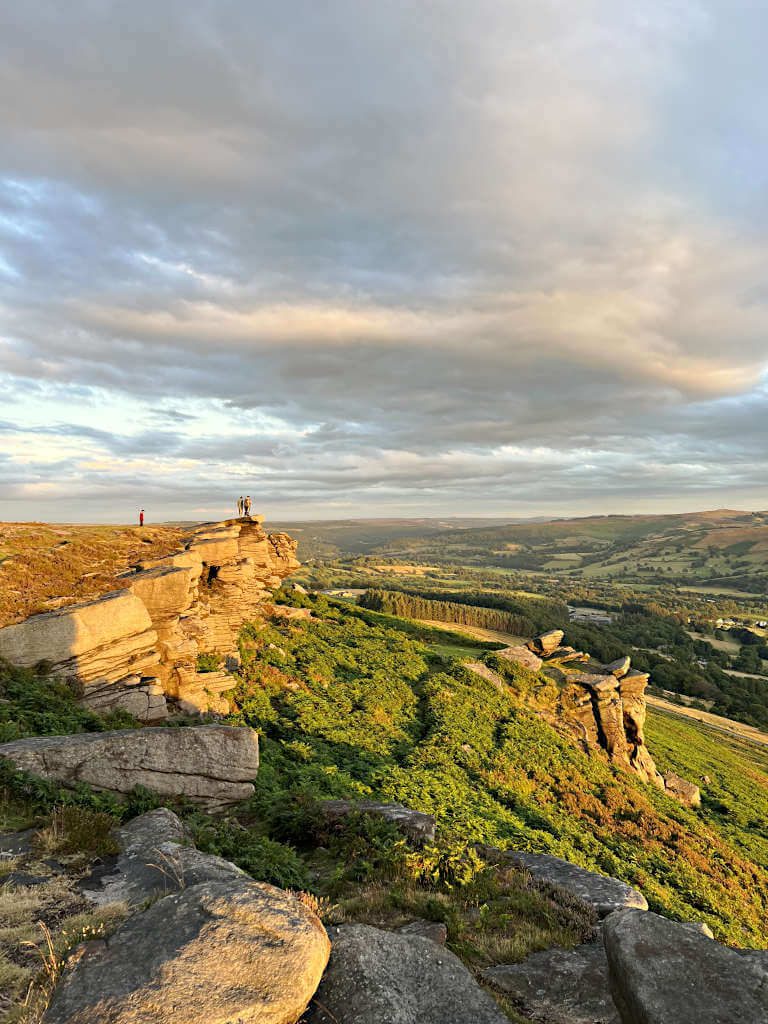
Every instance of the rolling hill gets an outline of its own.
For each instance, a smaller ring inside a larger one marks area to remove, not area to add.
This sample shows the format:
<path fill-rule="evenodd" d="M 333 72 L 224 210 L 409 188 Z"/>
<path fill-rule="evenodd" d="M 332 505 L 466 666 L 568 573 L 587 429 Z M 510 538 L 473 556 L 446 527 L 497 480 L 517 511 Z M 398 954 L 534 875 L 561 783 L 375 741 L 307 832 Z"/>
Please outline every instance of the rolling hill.
<path fill-rule="evenodd" d="M 768 589 L 768 513 L 721 510 L 676 515 L 596 516 L 584 518 L 432 532 L 421 537 L 400 536 L 380 545 L 375 553 L 390 558 L 481 566 L 492 566 L 553 574 L 559 577 L 600 581 L 667 582 L 717 589 L 765 593 Z"/>

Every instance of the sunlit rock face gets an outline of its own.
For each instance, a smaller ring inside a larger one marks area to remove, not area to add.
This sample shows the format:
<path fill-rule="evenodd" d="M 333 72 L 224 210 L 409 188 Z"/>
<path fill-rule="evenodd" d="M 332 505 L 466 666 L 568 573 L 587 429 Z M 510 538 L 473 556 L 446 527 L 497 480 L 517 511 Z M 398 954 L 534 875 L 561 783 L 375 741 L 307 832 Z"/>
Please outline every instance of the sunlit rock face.
<path fill-rule="evenodd" d="M 144 561 L 122 577 L 123 588 L 84 604 L 71 606 L 0 629 L 0 658 L 24 668 L 47 662 L 52 674 L 76 684 L 85 705 L 100 712 L 122 708 L 145 722 L 160 721 L 169 715 L 169 701 L 186 713 L 211 711 L 225 713 L 229 707 L 220 694 L 234 684 L 228 672 L 197 673 L 198 653 L 229 653 L 235 646 L 241 623 L 257 614 L 283 579 L 300 567 L 296 555 L 297 542 L 282 533 L 267 535 L 262 529 L 262 515 L 199 525 L 190 530 L 185 548 L 162 558 Z"/>

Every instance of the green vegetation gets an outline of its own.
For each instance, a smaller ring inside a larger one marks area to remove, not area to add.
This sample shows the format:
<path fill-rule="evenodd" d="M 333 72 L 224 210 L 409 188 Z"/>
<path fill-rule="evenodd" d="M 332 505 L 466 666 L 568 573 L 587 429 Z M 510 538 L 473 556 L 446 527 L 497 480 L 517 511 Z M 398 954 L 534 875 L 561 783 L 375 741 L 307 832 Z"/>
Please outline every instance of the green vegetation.
<path fill-rule="evenodd" d="M 106 716 L 100 716 L 78 705 L 72 688 L 46 677 L 44 664 L 38 671 L 16 668 L 0 660 L 0 733 L 0 742 L 6 742 L 27 736 L 100 731 L 107 729 L 136 727 L 141 723 L 125 712 L 114 712 Z"/>
<path fill-rule="evenodd" d="M 401 633 L 362 622 L 351 609 L 322 605 L 323 621 L 249 626 L 242 633 L 243 673 L 234 695 L 239 709 L 232 721 L 248 723 L 262 733 L 262 763 L 255 797 L 239 811 L 241 825 L 291 847 L 310 865 L 320 831 L 312 810 L 319 798 L 371 796 L 399 802 L 437 815 L 440 830 L 432 864 L 465 856 L 468 841 L 484 841 L 496 846 L 549 852 L 640 886 L 655 909 L 678 919 L 705 919 L 721 938 L 740 945 L 765 945 L 768 902 L 768 859 L 755 844 L 750 855 L 722 814 L 696 813 L 611 767 L 602 757 L 585 755 L 544 721 L 534 705 L 552 706 L 554 685 L 496 658 L 498 668 L 506 673 L 510 688 L 504 694 L 457 662 L 445 663 Z M 338 899 L 348 885 L 371 885 L 400 853 L 391 849 L 389 840 L 362 837 L 343 862 L 311 883 L 318 893 Z M 761 777 L 751 800 L 768 817 L 768 779 Z M 671 750 L 668 763 L 686 774 Z"/>

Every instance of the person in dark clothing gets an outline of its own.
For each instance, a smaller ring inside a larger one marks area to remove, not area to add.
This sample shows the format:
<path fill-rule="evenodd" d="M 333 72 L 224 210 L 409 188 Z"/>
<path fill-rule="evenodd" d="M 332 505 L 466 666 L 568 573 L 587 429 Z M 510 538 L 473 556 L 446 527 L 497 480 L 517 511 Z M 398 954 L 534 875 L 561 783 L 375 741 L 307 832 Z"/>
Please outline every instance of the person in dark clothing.
<path fill-rule="evenodd" d="M 241 495 L 237 503 L 238 517 L 242 517 L 244 509 L 244 500 Z"/>
<path fill-rule="evenodd" d="M 251 499 L 249 494 L 245 499 L 245 504 L 244 508 L 246 517 L 250 517 L 251 511 Z"/>

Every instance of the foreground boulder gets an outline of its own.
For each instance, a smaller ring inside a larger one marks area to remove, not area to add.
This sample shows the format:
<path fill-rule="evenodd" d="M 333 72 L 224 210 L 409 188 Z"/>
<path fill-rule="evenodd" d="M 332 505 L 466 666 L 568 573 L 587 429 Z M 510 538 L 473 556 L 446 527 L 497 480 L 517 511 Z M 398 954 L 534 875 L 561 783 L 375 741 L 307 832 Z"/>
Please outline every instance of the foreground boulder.
<path fill-rule="evenodd" d="M 648 906 L 646 899 L 641 893 L 620 880 L 593 872 L 551 855 L 522 852 L 511 850 L 502 851 L 492 847 L 480 845 L 476 847 L 480 854 L 491 861 L 522 865 L 536 879 L 556 885 L 569 891 L 594 908 L 599 916 L 603 917 L 619 909 L 632 908 L 646 910 Z"/>
<path fill-rule="evenodd" d="M 672 772 L 667 772 L 663 778 L 666 791 L 686 806 L 697 808 L 701 806 L 701 793 L 699 787 Z"/>
<path fill-rule="evenodd" d="M 579 945 L 571 950 L 557 947 L 533 953 L 523 963 L 493 966 L 483 971 L 483 978 L 514 1001 L 526 1017 L 547 1024 L 621 1024 L 610 990 L 606 955 L 601 942 Z"/>
<path fill-rule="evenodd" d="M 32 774 L 55 780 L 67 788 L 85 782 L 95 789 L 127 794 L 138 784 L 164 796 L 184 797 L 212 809 L 245 799 L 254 792 L 251 782 L 258 772 L 258 736 L 252 729 L 213 725 L 193 728 L 169 728 L 161 727 L 59 736 L 31 737 L 0 745 L 0 757 L 8 758 L 19 768 Z"/>
<path fill-rule="evenodd" d="M 554 629 L 539 635 L 528 643 L 529 648 L 537 654 L 546 657 L 551 655 L 561 646 L 564 636 L 564 631 L 560 629 Z"/>
<path fill-rule="evenodd" d="M 768 954 L 742 955 L 705 937 L 700 931 L 678 924 L 655 914 L 630 911 L 611 915 L 604 923 L 603 936 L 613 996 L 623 1024 L 752 1024 L 764 1024 L 768 1017 Z"/>
<path fill-rule="evenodd" d="M 397 803 L 392 804 L 369 801 L 327 800 L 320 804 L 321 813 L 324 819 L 330 823 L 339 821 L 351 813 L 358 812 L 381 818 L 393 824 L 418 845 L 434 841 L 436 821 L 434 816 L 414 810 Z"/>
<path fill-rule="evenodd" d="M 149 901 L 206 881 L 240 880 L 248 876 L 237 866 L 219 857 L 201 852 L 192 845 L 180 819 L 167 808 L 158 808 L 134 819 L 112 833 L 120 849 L 119 856 L 104 859 L 90 875 L 81 880 L 79 885 L 84 897 L 97 906 L 124 902 L 130 907 L 139 906 Z"/>
<path fill-rule="evenodd" d="M 55 991 L 44 1024 L 211 1024 L 293 1024 L 303 1011 L 319 983 L 331 948 L 325 930 L 316 915 L 294 896 L 264 883 L 233 879 L 197 884 L 162 899 L 135 915 L 66 974 Z"/>
<path fill-rule="evenodd" d="M 383 931 L 366 925 L 344 925 L 331 930 L 332 948 L 331 958 L 308 1019 L 308 1024 L 470 1024 L 508 1024 L 508 1019 L 500 1010 L 491 996 L 480 988 L 468 970 L 454 954 L 426 938 Z"/>

